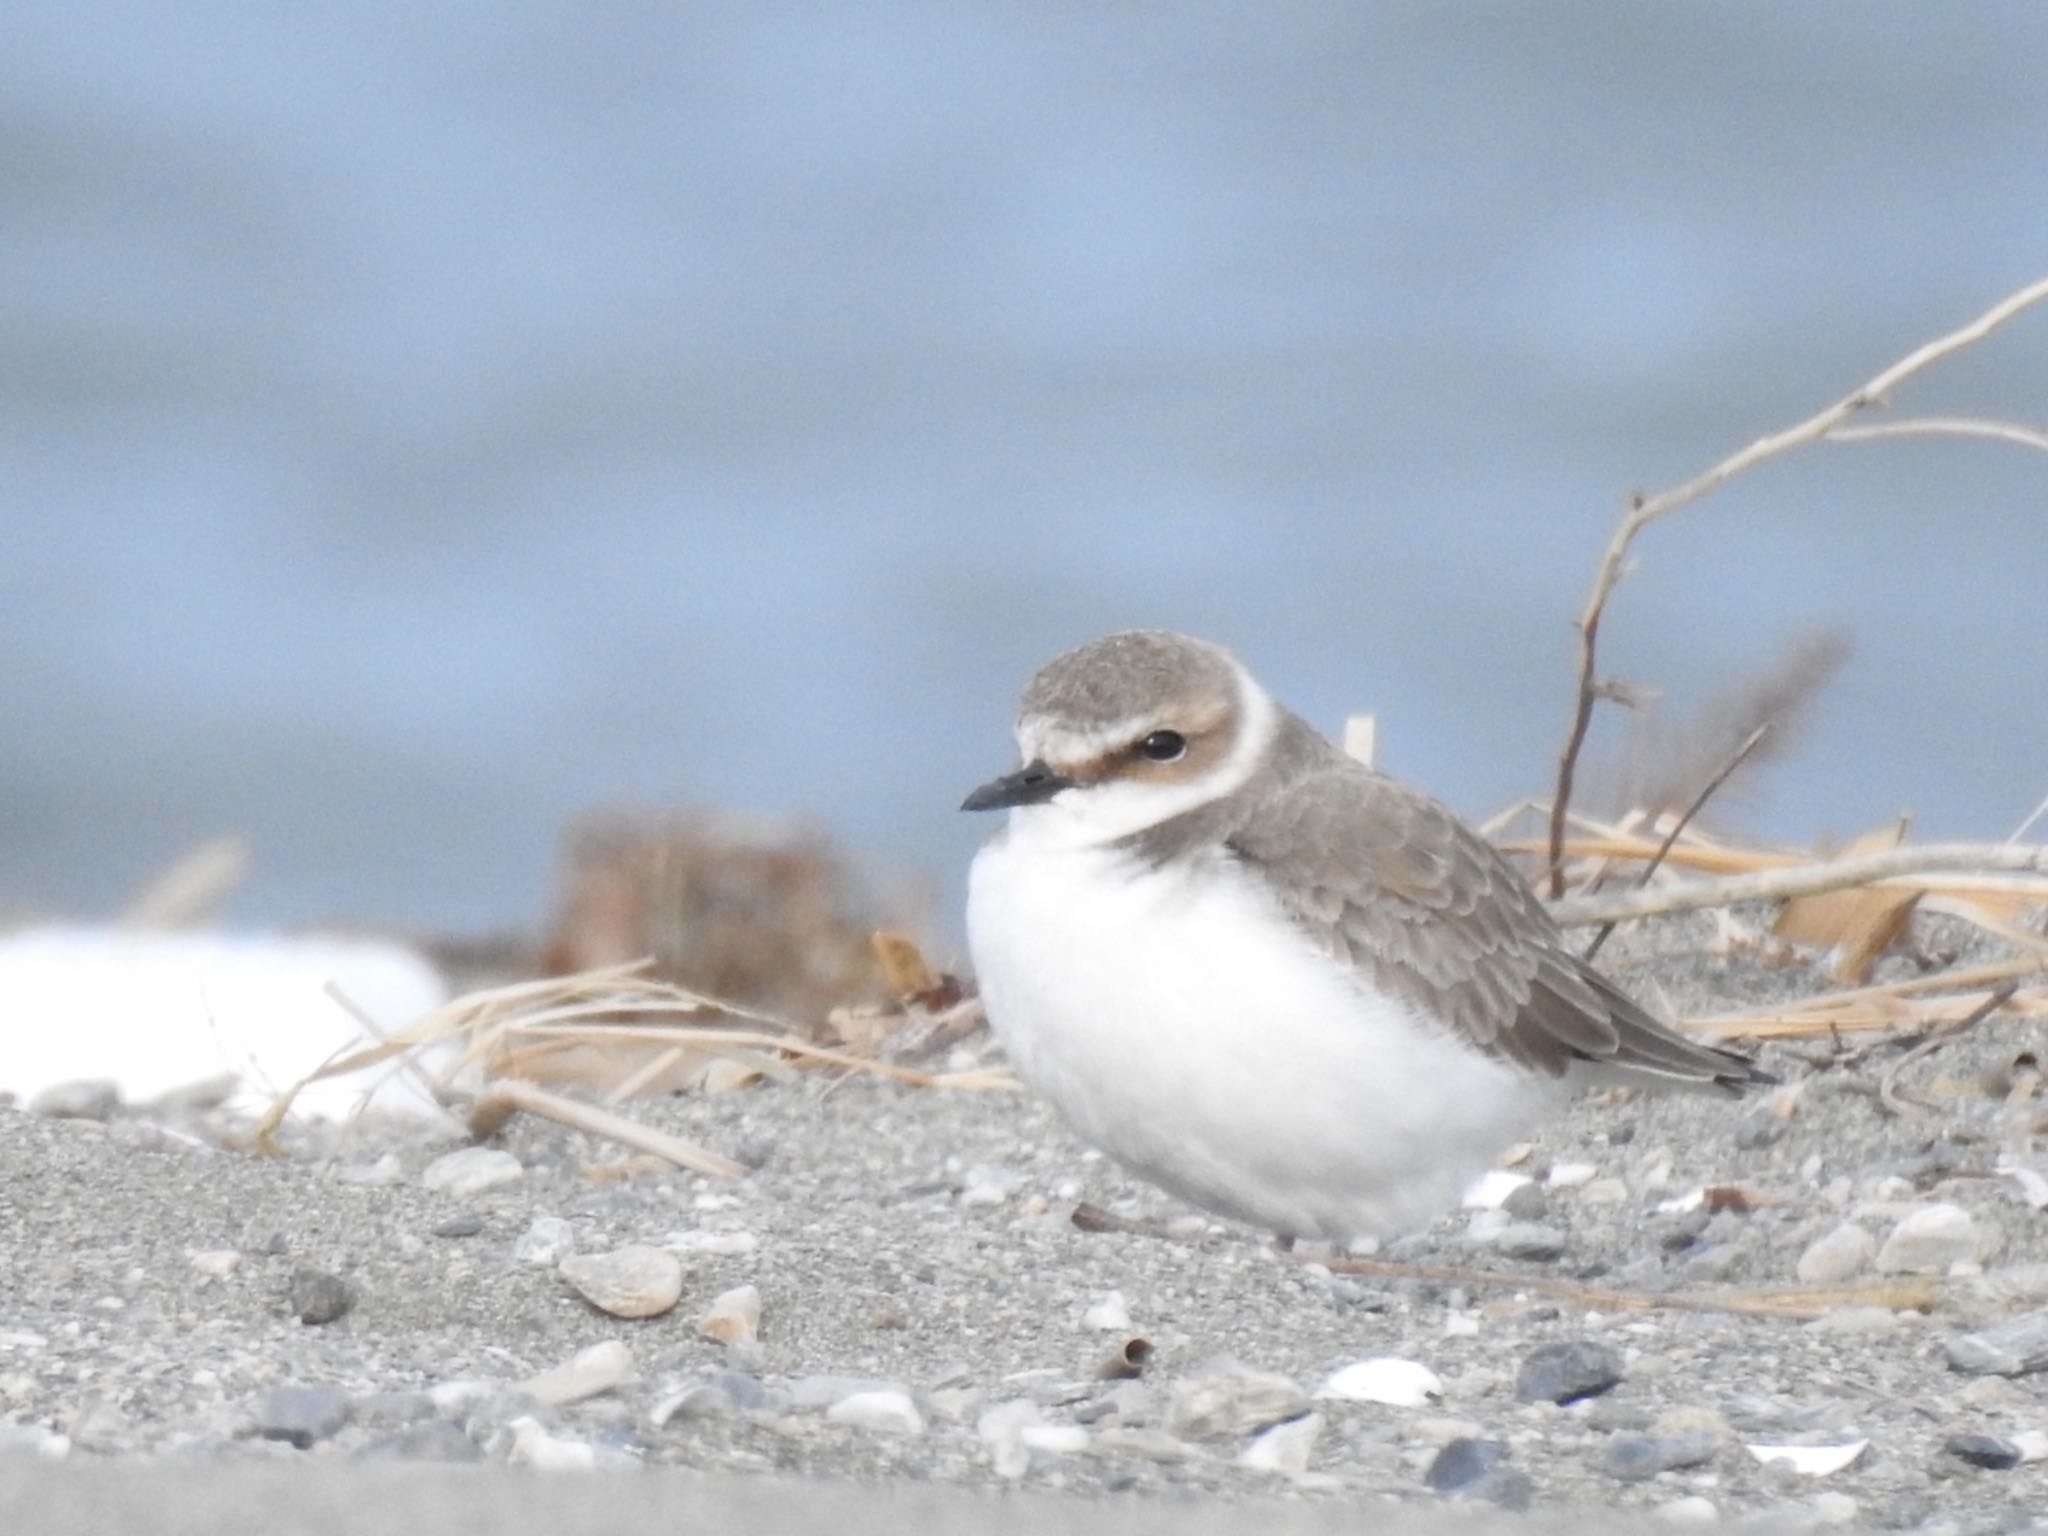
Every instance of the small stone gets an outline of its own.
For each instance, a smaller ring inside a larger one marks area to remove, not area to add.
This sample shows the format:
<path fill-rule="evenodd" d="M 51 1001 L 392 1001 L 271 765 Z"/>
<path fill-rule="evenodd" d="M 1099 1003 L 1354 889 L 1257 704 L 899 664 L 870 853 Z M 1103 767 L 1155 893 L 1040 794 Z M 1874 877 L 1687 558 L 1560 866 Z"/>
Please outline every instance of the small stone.
<path fill-rule="evenodd" d="M 1091 1330 L 1114 1333 L 1129 1333 L 1132 1325 L 1125 1297 L 1120 1290 L 1112 1290 L 1096 1298 L 1082 1315 L 1082 1326 Z"/>
<path fill-rule="evenodd" d="M 1808 1507 L 1823 1524 L 1831 1526 L 1847 1525 L 1858 1517 L 1860 1506 L 1854 1497 L 1838 1490 L 1827 1490 L 1813 1496 L 1808 1502 Z"/>
<path fill-rule="evenodd" d="M 80 1079 L 53 1084 L 29 1100 L 28 1113 L 46 1117 L 107 1121 L 118 1111 L 122 1102 L 118 1084 L 111 1079 Z"/>
<path fill-rule="evenodd" d="M 1480 1175 L 1466 1190 L 1461 1200 L 1462 1208 L 1474 1210 L 1500 1210 L 1516 1190 L 1534 1182 L 1529 1175 L 1504 1168 L 1493 1168 Z"/>
<path fill-rule="evenodd" d="M 517 1261 L 539 1267 L 554 1268 L 576 1251 L 578 1245 L 576 1231 L 572 1223 L 560 1216 L 542 1215 L 534 1217 L 515 1243 L 513 1253 Z"/>
<path fill-rule="evenodd" d="M 1624 1203 L 1629 1197 L 1628 1184 L 1622 1179 L 1613 1175 L 1589 1180 L 1580 1190 L 1580 1202 L 1590 1205 L 1612 1205 Z"/>
<path fill-rule="evenodd" d="M 1543 1344 L 1527 1354 L 1517 1375 L 1515 1394 L 1518 1401 L 1525 1403 L 1543 1401 L 1567 1404 L 1606 1392 L 1623 1380 L 1623 1361 L 1618 1351 L 1606 1345 L 1584 1339 Z"/>
<path fill-rule="evenodd" d="M 420 1176 L 423 1187 L 459 1196 L 468 1196 L 523 1179 L 524 1169 L 517 1156 L 501 1150 L 481 1147 L 465 1147 L 445 1154 L 427 1165 Z"/>
<path fill-rule="evenodd" d="M 1237 1458 L 1239 1464 L 1254 1469 L 1294 1476 L 1306 1473 L 1324 1422 L 1321 1414 L 1311 1412 L 1273 1425 L 1257 1434 L 1243 1447 Z"/>
<path fill-rule="evenodd" d="M 1854 1222 L 1844 1221 L 1807 1246 L 1796 1262 L 1795 1272 L 1801 1282 L 1817 1285 L 1838 1284 L 1860 1274 L 1877 1254 L 1877 1241 L 1866 1229 Z"/>
<path fill-rule="evenodd" d="M 621 1318 L 649 1318 L 668 1312 L 681 1300 L 684 1268 L 674 1254 L 644 1245 L 629 1245 L 606 1253 L 567 1256 L 556 1269 L 596 1309 Z"/>
<path fill-rule="evenodd" d="M 696 1324 L 699 1335 L 727 1344 L 750 1342 L 757 1338 L 762 1311 L 761 1295 L 755 1286 L 748 1284 L 727 1290 L 715 1298 Z"/>
<path fill-rule="evenodd" d="M 1514 1511 L 1527 1508 L 1533 1495 L 1533 1486 L 1527 1477 L 1506 1464 L 1512 1452 L 1505 1442 L 1487 1439 L 1459 1438 L 1446 1443 L 1431 1462 L 1424 1479 L 1429 1489 L 1446 1496 L 1494 1503 Z"/>
<path fill-rule="evenodd" d="M 702 1379 L 689 1382 L 663 1396 L 650 1412 L 649 1419 L 654 1428 L 663 1428 L 674 1418 L 719 1418 L 769 1411 L 774 1403 L 767 1389 L 758 1378 L 738 1371 L 717 1371 Z"/>
<path fill-rule="evenodd" d="M 815 1375 L 796 1379 L 787 1385 L 790 1407 L 799 1413 L 828 1408 L 848 1396 L 871 1391 L 904 1391 L 899 1384 L 887 1380 L 831 1375 Z"/>
<path fill-rule="evenodd" d="M 919 1435 L 925 1431 L 925 1421 L 909 1394 L 899 1388 L 856 1392 L 838 1400 L 826 1412 L 825 1417 L 830 1421 L 881 1433 Z"/>
<path fill-rule="evenodd" d="M 1976 1333 L 1952 1336 L 1943 1344 L 1951 1368 L 1964 1373 L 2015 1376 L 2048 1368 L 2048 1312 L 2036 1312 L 2018 1315 Z"/>
<path fill-rule="evenodd" d="M 2030 1464 L 2048 1460 L 2048 1431 L 2033 1429 L 2014 1433 L 2008 1437 L 2013 1445 L 2020 1451 L 2022 1461 Z"/>
<path fill-rule="evenodd" d="M 968 1170 L 958 1199 L 961 1206 L 990 1207 L 1002 1205 L 1015 1195 L 1022 1186 L 1021 1176 L 1009 1170 L 977 1164 Z"/>
<path fill-rule="evenodd" d="M 1877 1253 L 1875 1267 L 1879 1273 L 1945 1275 L 1954 1264 L 1977 1261 L 1985 1256 L 1993 1235 L 1961 1207 L 1948 1203 L 1936 1203 L 1911 1212 L 1898 1223 Z"/>
<path fill-rule="evenodd" d="M 631 1351 L 620 1341 L 608 1340 L 586 1348 L 562 1364 L 532 1377 L 519 1385 L 518 1391 L 544 1405 L 557 1406 L 583 1400 L 611 1390 L 634 1379 L 635 1369 Z"/>
<path fill-rule="evenodd" d="M 1315 1393 L 1316 1398 L 1371 1402 L 1400 1407 L 1420 1407 L 1443 1395 L 1445 1385 L 1435 1373 L 1421 1363 L 1390 1357 L 1378 1357 L 1350 1363 L 1333 1372 Z"/>
<path fill-rule="evenodd" d="M 482 1459 L 482 1449 L 461 1425 L 447 1419 L 433 1419 L 404 1429 L 375 1441 L 364 1448 L 362 1454 L 367 1457 L 449 1463 L 474 1462 Z"/>
<path fill-rule="evenodd" d="M 510 1464 L 528 1466 L 540 1471 L 581 1471 L 596 1466 L 597 1448 L 587 1443 L 553 1435 L 534 1417 L 522 1416 L 508 1424 L 513 1440 L 507 1458 Z"/>
<path fill-rule="evenodd" d="M 268 1390 L 256 1405 L 253 1418 L 254 1433 L 262 1438 L 283 1441 L 303 1450 L 338 1433 L 349 1422 L 350 1399 L 340 1388 L 329 1385 L 308 1386 L 284 1385 Z"/>
<path fill-rule="evenodd" d="M 1681 1525 L 1708 1525 L 1719 1521 L 1719 1510 L 1711 1500 L 1701 1495 L 1688 1495 L 1657 1506 L 1652 1512 L 1655 1518 L 1667 1523 Z"/>
<path fill-rule="evenodd" d="M 1617 1434 L 1607 1442 L 1602 1455 L 1602 1468 L 1610 1475 L 1624 1482 L 1645 1481 L 1665 1471 L 1698 1465 L 1712 1460 L 1720 1447 L 1721 1437 L 1702 1431 L 1671 1435 Z"/>
<path fill-rule="evenodd" d="M 236 1272 L 242 1261 L 242 1254 L 234 1248 L 194 1252 L 189 1255 L 189 1261 L 194 1269 L 206 1277 L 217 1280 L 224 1280 Z"/>
<path fill-rule="evenodd" d="M 1515 1221 L 1499 1232 L 1493 1240 L 1493 1246 L 1507 1257 L 1534 1262 L 1550 1262 L 1562 1257 L 1568 1246 L 1565 1236 L 1553 1228 L 1526 1221 Z"/>
<path fill-rule="evenodd" d="M 976 1433 L 988 1451 L 993 1469 L 999 1477 L 1009 1480 L 1021 1478 L 1030 1466 L 1030 1448 L 1023 1439 L 1027 1430 L 1043 1425 L 1043 1414 L 1037 1404 L 1027 1399 L 1016 1399 L 984 1409 L 976 1421 Z"/>
<path fill-rule="evenodd" d="M 483 1228 L 483 1218 L 475 1213 L 463 1213 L 449 1218 L 435 1225 L 431 1230 L 431 1235 L 445 1239 L 454 1239 L 471 1237 L 479 1234 Z"/>
<path fill-rule="evenodd" d="M 1019 1432 L 1019 1440 L 1027 1450 L 1055 1456 L 1079 1453 L 1088 1448 L 1090 1438 L 1087 1430 L 1081 1425 L 1042 1423 L 1024 1426 Z"/>
<path fill-rule="evenodd" d="M 1502 1203 L 1501 1209 L 1516 1222 L 1531 1223 L 1539 1222 L 1548 1212 L 1549 1200 L 1544 1185 L 1531 1181 L 1516 1186 Z"/>
<path fill-rule="evenodd" d="M 1981 1433 L 1955 1433 L 1945 1437 L 1942 1450 L 1948 1455 L 1983 1469 L 1997 1471 L 2010 1470 L 2024 1460 L 2021 1448 L 2008 1439 Z"/>
<path fill-rule="evenodd" d="M 1597 1176 L 1598 1170 L 1595 1164 L 1588 1162 L 1567 1162 L 1552 1164 L 1544 1182 L 1552 1189 L 1580 1188 L 1589 1183 Z"/>
<path fill-rule="evenodd" d="M 308 1266 L 300 1266 L 293 1271 L 288 1284 L 287 1298 L 290 1310 L 306 1326 L 320 1326 L 336 1321 L 352 1309 L 355 1299 L 352 1287 L 343 1279 L 329 1272 Z"/>
<path fill-rule="evenodd" d="M 1217 1360 L 1198 1375 L 1174 1383 L 1168 1424 L 1176 1433 L 1201 1438 L 1246 1435 L 1280 1421 L 1298 1416 L 1310 1407 L 1308 1395 L 1287 1376 L 1254 1369 L 1233 1360 Z"/>

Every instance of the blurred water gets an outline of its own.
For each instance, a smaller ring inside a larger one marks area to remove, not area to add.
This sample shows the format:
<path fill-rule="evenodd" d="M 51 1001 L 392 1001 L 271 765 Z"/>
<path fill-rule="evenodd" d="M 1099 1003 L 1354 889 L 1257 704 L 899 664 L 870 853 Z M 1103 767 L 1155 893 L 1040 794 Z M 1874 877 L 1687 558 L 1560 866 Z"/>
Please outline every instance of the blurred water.
<path fill-rule="evenodd" d="M 562 817 L 604 797 L 682 798 L 822 818 L 886 869 L 928 872 L 947 891 L 981 829 L 951 807 L 1005 759 L 1013 690 L 1051 649 L 1129 622 L 1168 623 L 1228 640 L 1312 717 L 1376 708 L 1387 765 L 1476 814 L 1545 785 L 1568 698 L 1572 616 L 1627 491 L 1667 483 L 1809 410 L 2048 267 L 2048 13 L 2030 5 L 933 6 L 893 0 L 858 8 L 307 5 L 29 0 L 10 9 L 0 52 L 0 902 L 95 912 L 196 836 L 243 829 L 261 860 L 236 912 L 258 922 L 341 914 L 467 926 L 534 916 Z M 1609 665 L 1683 703 L 1817 622 L 1848 625 L 1860 648 L 1793 761 L 1731 815 L 1759 832 L 1805 839 L 1915 808 L 1929 833 L 2001 836 L 2048 788 L 2039 602 L 2048 576 L 2048 460 L 1993 445 L 1831 447 L 1769 470 L 1650 533 L 1608 629 Z M 2048 420 L 2048 314 L 1925 379 L 1903 403 Z"/>

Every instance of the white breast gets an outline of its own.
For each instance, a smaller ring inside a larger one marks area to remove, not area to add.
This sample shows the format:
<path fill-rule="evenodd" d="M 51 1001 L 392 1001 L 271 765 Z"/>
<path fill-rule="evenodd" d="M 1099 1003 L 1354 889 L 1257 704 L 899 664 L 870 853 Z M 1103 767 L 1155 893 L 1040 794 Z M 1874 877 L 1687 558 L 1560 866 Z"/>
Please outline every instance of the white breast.
<path fill-rule="evenodd" d="M 1019 841 L 1011 828 L 982 849 L 970 873 L 969 938 L 991 1024 L 1023 1076 L 1047 1095 L 1089 1140 L 1140 1174 L 1202 1206 L 1289 1235 L 1348 1241 L 1405 1229 L 1455 1202 L 1462 1185 L 1518 1136 L 1555 1090 L 1465 1044 L 1315 950 L 1242 867 L 1222 855 L 1153 868 L 1110 849 Z"/>

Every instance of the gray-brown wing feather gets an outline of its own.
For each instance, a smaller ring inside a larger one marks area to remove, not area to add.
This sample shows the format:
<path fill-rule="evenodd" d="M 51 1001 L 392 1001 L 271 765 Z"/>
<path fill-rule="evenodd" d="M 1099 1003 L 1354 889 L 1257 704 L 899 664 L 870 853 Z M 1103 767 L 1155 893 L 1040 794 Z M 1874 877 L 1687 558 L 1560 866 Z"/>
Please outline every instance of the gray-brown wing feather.
<path fill-rule="evenodd" d="M 1453 1028 L 1478 1046 L 1544 1074 L 1561 1075 L 1574 1060 L 1602 1063 L 1690 1083 L 1735 1088 L 1765 1078 L 1744 1058 L 1686 1040 L 1667 1029 L 1599 972 L 1564 948 L 1558 929 L 1534 892 L 1481 836 L 1431 799 L 1348 761 L 1311 771 L 1251 809 L 1227 834 L 1227 846 L 1270 880 L 1288 914 L 1334 956 Z"/>

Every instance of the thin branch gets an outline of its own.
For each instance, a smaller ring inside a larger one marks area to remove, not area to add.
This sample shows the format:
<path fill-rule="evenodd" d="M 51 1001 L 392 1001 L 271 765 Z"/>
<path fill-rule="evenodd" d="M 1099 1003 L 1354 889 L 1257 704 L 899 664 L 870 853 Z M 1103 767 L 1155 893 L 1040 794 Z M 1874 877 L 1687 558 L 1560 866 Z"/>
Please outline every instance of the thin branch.
<path fill-rule="evenodd" d="M 1901 419 L 1864 425 L 1844 425 L 1824 434 L 1826 441 L 1852 442 L 1911 437 L 1945 436 L 2002 441 L 2048 453 L 2048 432 L 2026 425 L 1981 418 L 1927 417 Z"/>
<path fill-rule="evenodd" d="M 1552 905 L 1551 912 L 1561 926 L 1578 926 L 1762 900 L 1780 900 L 1932 872 L 1951 871 L 2048 872 L 2048 845 L 1998 844 L 1927 844 L 1803 865 L 1681 883 L 1653 890 L 1567 899 Z"/>
<path fill-rule="evenodd" d="M 1907 1065 L 1931 1053 L 1949 1040 L 1968 1031 L 2011 1001 L 2018 990 L 2017 980 L 2007 980 L 1991 992 L 1981 1003 L 1962 1018 L 1931 1027 L 1926 1036 L 1896 1059 L 1882 1076 L 1878 1086 L 1878 1100 L 1884 1107 L 1903 1118 L 1917 1117 L 1927 1112 L 1927 1108 L 1900 1097 L 1898 1078 Z"/>
<path fill-rule="evenodd" d="M 1710 778 L 1676 821 L 1642 870 L 1636 882 L 1638 891 L 1647 886 L 1683 832 L 1711 797 L 1754 751 L 1770 731 L 1773 722 L 1766 720 L 1754 728 L 1724 763 Z M 1589 961 L 1594 958 L 1618 925 L 1618 919 L 1605 922 L 1585 951 L 1584 958 Z"/>
<path fill-rule="evenodd" d="M 1891 390 L 1926 367 L 1977 342 L 2018 313 L 2048 298 L 2048 278 L 2042 278 L 2000 301 L 1971 322 L 1928 343 L 1889 366 L 1858 389 L 1796 425 L 1758 439 L 1688 481 L 1654 496 L 1636 496 L 1600 558 L 1592 588 L 1578 625 L 1580 640 L 1576 694 L 1569 728 L 1559 755 L 1557 781 L 1551 808 L 1548 877 L 1551 898 L 1565 894 L 1562 847 L 1575 772 L 1599 692 L 1597 672 L 1597 632 L 1608 598 L 1621 576 L 1630 544 L 1643 527 L 1702 497 L 1757 464 L 1828 435 L 1859 412 L 1882 403 Z"/>
<path fill-rule="evenodd" d="M 1811 1321 L 1847 1305 L 1879 1305 L 1896 1310 L 1930 1311 L 1941 1300 L 1941 1281 L 1902 1276 L 1843 1286 L 1799 1286 L 1701 1292 L 1652 1292 L 1616 1289 L 1556 1276 L 1340 1255 L 1315 1258 L 1289 1251 L 1296 1262 L 1316 1264 L 1334 1273 L 1472 1287 L 1498 1287 L 1543 1295 L 1591 1309 L 1610 1312 L 1691 1311 Z M 1085 1232 L 1135 1235 L 1174 1243 L 1186 1242 L 1159 1221 L 1121 1216 L 1084 1201 L 1070 1214 L 1073 1225 Z"/>

